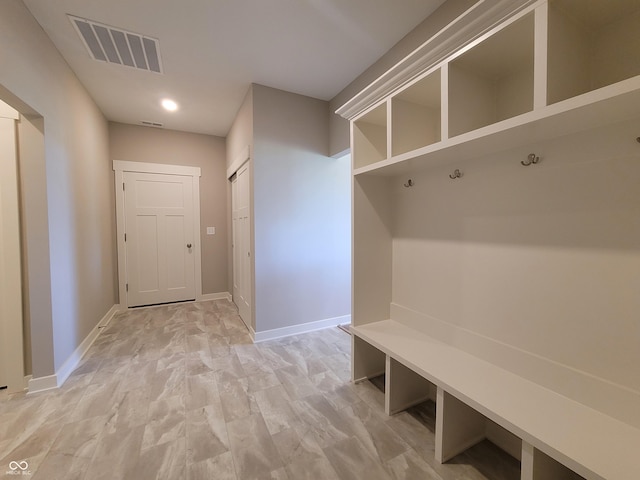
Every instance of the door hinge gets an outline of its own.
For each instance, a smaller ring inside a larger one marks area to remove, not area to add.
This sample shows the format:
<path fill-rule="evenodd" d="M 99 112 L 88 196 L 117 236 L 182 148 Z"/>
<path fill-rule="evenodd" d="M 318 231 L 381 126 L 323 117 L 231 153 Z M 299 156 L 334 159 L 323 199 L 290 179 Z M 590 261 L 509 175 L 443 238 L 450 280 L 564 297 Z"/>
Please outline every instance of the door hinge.
<path fill-rule="evenodd" d="M 126 285 L 126 292 L 128 292 L 128 282 Z"/>
<path fill-rule="evenodd" d="M 127 239 L 127 235 L 125 232 L 124 236 L 124 240 L 126 243 Z"/>
<path fill-rule="evenodd" d="M 123 191 L 125 191 L 125 184 L 123 181 Z"/>

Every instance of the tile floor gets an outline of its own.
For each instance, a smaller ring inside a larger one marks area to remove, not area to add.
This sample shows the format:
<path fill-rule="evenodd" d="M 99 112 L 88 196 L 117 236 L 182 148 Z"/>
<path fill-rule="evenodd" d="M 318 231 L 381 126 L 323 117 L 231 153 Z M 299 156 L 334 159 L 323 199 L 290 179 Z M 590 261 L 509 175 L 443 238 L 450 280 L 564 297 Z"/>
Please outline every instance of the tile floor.
<path fill-rule="evenodd" d="M 519 479 L 519 463 L 484 442 L 442 466 L 434 460 L 434 405 L 430 402 L 389 418 L 383 413 L 384 395 L 372 383 L 350 384 L 350 336 L 335 328 L 254 345 L 232 302 L 218 301 L 157 307 L 130 311 L 116 316 L 100 335 L 75 372 L 59 390 L 26 396 L 22 394 L 0 396 L 0 475 L 9 477 L 11 461 L 27 461 L 31 479 L 170 479 L 262 479 L 319 480 L 436 479 L 440 480 Z"/>

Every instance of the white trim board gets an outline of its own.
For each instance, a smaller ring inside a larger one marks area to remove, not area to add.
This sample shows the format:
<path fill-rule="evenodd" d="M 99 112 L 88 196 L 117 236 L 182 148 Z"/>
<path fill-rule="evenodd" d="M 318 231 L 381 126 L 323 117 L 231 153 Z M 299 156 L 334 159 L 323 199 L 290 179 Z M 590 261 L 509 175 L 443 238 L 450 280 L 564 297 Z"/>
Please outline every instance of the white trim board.
<path fill-rule="evenodd" d="M 32 378 L 29 380 L 27 390 L 27 395 L 38 393 L 58 388 L 63 384 L 58 384 L 58 378 L 56 374 L 47 376 Z"/>
<path fill-rule="evenodd" d="M 71 374 L 78 366 L 85 355 L 100 334 L 103 328 L 108 325 L 116 313 L 120 311 L 120 306 L 115 303 L 109 310 L 58 370 L 55 374 L 43 377 L 31 378 L 28 381 L 28 394 L 36 393 L 61 387 Z"/>
<path fill-rule="evenodd" d="M 199 302 L 210 301 L 221 300 L 226 300 L 231 302 L 232 300 L 232 295 L 228 292 L 218 292 L 220 293 L 203 294 L 200 299 L 195 302 Z"/>
<path fill-rule="evenodd" d="M 120 171 L 163 174 L 192 176 L 199 177 L 201 176 L 201 171 L 200 167 L 184 166 L 180 165 L 158 164 L 152 163 L 117 160 L 113 160 L 113 170 L 117 172 Z"/>
<path fill-rule="evenodd" d="M 340 325 L 346 324 L 351 322 L 351 315 L 346 315 L 344 316 L 336 317 L 312 322 L 264 331 L 257 332 L 250 330 L 254 343 L 259 343 L 265 341 L 311 332 Z"/>

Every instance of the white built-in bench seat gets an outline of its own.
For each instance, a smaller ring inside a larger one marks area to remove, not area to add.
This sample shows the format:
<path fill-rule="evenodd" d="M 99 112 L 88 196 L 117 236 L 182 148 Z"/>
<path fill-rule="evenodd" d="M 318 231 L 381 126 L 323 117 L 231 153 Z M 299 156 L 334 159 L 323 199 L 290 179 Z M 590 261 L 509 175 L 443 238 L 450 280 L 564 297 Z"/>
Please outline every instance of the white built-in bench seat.
<path fill-rule="evenodd" d="M 353 378 L 357 381 L 386 373 L 385 401 L 387 413 L 393 414 L 434 395 L 428 384 L 436 387 L 436 457 L 441 463 L 446 461 L 484 438 L 486 418 L 522 439 L 521 462 L 523 479 L 555 480 L 561 478 L 576 478 L 576 473 L 588 479 L 640 480 L 640 430 L 566 397 L 513 373 L 393 320 L 386 320 L 353 327 Z"/>

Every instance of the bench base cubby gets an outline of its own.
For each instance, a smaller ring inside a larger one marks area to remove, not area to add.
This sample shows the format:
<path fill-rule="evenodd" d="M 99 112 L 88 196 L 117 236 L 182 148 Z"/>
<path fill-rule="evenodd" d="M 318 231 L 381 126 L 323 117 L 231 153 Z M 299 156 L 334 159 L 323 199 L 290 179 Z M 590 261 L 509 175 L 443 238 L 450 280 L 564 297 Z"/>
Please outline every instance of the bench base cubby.
<path fill-rule="evenodd" d="M 375 378 L 385 374 L 386 364 L 386 354 L 361 338 L 352 334 L 352 381 L 356 383 L 369 379 Z"/>
<path fill-rule="evenodd" d="M 522 457 L 522 480 L 585 480 L 584 478 L 526 442 L 523 442 Z"/>
<path fill-rule="evenodd" d="M 412 370 L 357 336 L 353 334 L 352 339 L 353 352 L 352 359 L 352 380 L 357 383 L 366 380 L 373 380 L 384 375 L 385 411 L 387 415 L 391 415 L 403 411 L 412 406 L 431 400 L 436 401 L 436 386 Z"/>
<path fill-rule="evenodd" d="M 484 440 L 488 440 L 503 451 L 519 461 L 521 457 L 522 442 L 519 438 L 442 389 L 438 388 L 437 392 L 436 439 L 436 458 L 441 464 L 448 461 Z"/>
<path fill-rule="evenodd" d="M 436 401 L 436 386 L 421 376 L 405 366 L 390 356 L 387 356 L 385 384 L 385 411 L 388 415 L 392 415 L 429 400 Z"/>

